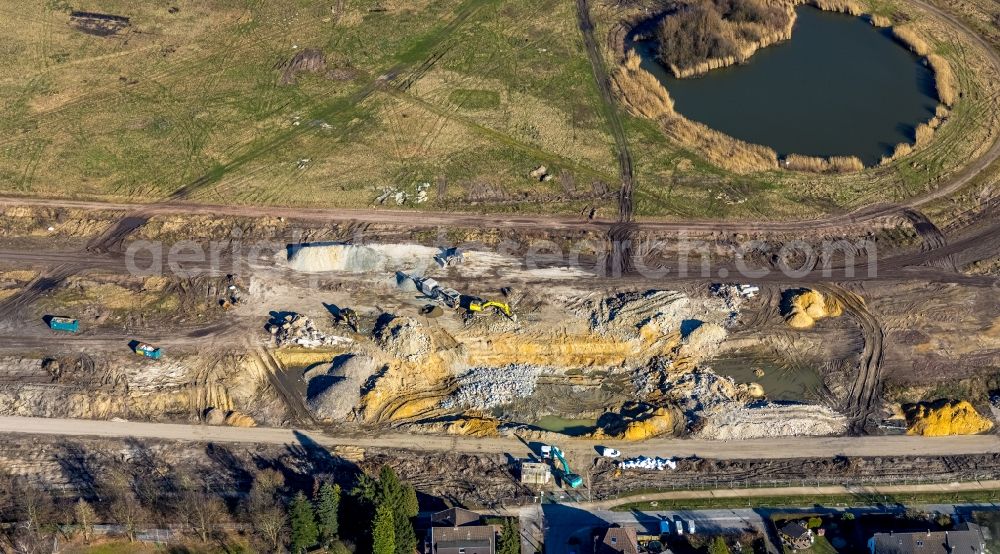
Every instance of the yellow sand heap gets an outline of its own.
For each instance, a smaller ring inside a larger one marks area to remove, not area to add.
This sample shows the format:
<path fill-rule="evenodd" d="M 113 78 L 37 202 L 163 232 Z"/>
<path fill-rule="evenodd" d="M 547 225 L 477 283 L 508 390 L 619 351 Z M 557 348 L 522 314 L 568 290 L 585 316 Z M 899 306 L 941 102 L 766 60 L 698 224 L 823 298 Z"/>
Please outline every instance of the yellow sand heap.
<path fill-rule="evenodd" d="M 907 408 L 908 435 L 936 436 L 955 435 L 969 435 L 982 433 L 992 429 L 993 425 L 992 421 L 980 415 L 968 401 L 946 402 L 924 403 L 911 406 Z"/>
<path fill-rule="evenodd" d="M 648 439 L 666 433 L 672 432 L 673 428 L 673 417 L 671 413 L 664 408 L 658 408 L 646 418 L 630 422 L 625 429 L 623 439 L 630 441 L 639 441 Z"/>
<path fill-rule="evenodd" d="M 256 423 L 253 418 L 238 411 L 232 411 L 226 416 L 225 423 L 226 425 L 238 427 L 255 427 Z"/>
<path fill-rule="evenodd" d="M 448 423 L 445 427 L 444 431 L 448 434 L 479 437 L 492 437 L 499 436 L 498 428 L 500 424 L 499 420 L 493 418 L 483 417 L 467 416 L 462 418 Z"/>
<path fill-rule="evenodd" d="M 825 298 L 823 294 L 813 290 L 807 289 L 791 298 L 789 311 L 785 315 L 786 322 L 791 328 L 802 329 L 810 328 L 817 320 L 829 317 L 839 317 L 843 311 L 841 304 L 834 298 Z"/>

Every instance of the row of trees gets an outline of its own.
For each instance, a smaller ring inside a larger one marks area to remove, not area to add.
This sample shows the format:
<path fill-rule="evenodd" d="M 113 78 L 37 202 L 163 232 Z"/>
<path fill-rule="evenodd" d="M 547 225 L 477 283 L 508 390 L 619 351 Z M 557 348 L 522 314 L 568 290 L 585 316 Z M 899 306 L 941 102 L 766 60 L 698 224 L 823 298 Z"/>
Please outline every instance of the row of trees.
<path fill-rule="evenodd" d="M 255 472 L 249 490 L 244 494 L 225 493 L 195 482 L 163 483 L 150 476 L 118 476 L 107 480 L 86 499 L 81 498 L 68 502 L 59 495 L 30 485 L 22 479 L 0 476 L 0 522 L 19 522 L 0 528 L 0 550 L 30 553 L 51 552 L 55 538 L 68 539 L 72 533 L 87 542 L 93 541 L 95 526 L 100 523 L 116 524 L 127 540 L 135 540 L 144 529 L 182 525 L 191 538 L 202 542 L 225 541 L 238 534 L 256 550 L 270 552 L 288 551 L 297 554 L 318 546 L 339 554 L 353 551 L 381 554 L 412 554 L 419 544 L 411 521 L 418 513 L 417 496 L 413 486 L 402 482 L 391 468 L 386 465 L 376 477 L 360 474 L 349 494 L 343 494 L 339 484 L 321 480 L 305 490 L 289 486 L 281 472 L 271 469 Z"/>

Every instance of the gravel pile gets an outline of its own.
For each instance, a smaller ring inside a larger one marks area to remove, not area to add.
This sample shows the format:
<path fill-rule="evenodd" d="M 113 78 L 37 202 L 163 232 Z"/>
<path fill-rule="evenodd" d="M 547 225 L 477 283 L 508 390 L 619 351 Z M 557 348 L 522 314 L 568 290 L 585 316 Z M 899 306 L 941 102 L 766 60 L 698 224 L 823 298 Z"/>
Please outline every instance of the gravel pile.
<path fill-rule="evenodd" d="M 308 348 L 313 348 L 325 345 L 339 345 L 351 342 L 350 338 L 334 335 L 327 335 L 317 329 L 313 321 L 308 317 L 298 314 L 287 314 L 280 318 L 274 318 L 264 327 L 272 336 L 275 345 L 279 347 L 289 345 L 296 345 Z"/>
<path fill-rule="evenodd" d="M 537 366 L 512 364 L 504 367 L 491 367 L 473 368 L 459 378 L 457 390 L 441 404 L 446 408 L 461 408 L 488 409 L 508 404 L 517 399 L 531 396 L 534 392 L 538 377 L 543 369 Z"/>
<path fill-rule="evenodd" d="M 362 355 L 348 355 L 337 358 L 326 371 L 312 371 L 305 375 L 308 381 L 307 392 L 307 405 L 315 417 L 322 420 L 339 420 L 349 415 L 361 397 L 361 389 L 372 375 L 376 372 L 377 364 L 371 357 Z"/>

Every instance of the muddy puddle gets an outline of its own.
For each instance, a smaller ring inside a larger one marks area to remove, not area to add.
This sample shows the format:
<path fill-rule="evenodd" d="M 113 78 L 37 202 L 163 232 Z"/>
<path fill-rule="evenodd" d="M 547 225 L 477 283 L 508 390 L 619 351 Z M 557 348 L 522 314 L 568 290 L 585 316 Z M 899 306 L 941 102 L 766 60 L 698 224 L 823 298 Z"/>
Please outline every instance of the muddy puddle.
<path fill-rule="evenodd" d="M 551 432 L 555 432 L 571 436 L 580 436 L 594 431 L 598 422 L 594 419 L 575 419 L 565 418 L 555 415 L 547 415 L 541 417 L 530 425 Z"/>
<path fill-rule="evenodd" d="M 808 402 L 816 401 L 821 395 L 823 387 L 822 377 L 816 369 L 807 365 L 777 364 L 774 360 L 747 354 L 714 359 L 709 364 L 717 374 L 731 377 L 738 383 L 759 383 L 764 389 L 768 399 L 775 401 Z M 763 376 L 759 376 L 754 372 L 758 369 L 763 370 Z"/>

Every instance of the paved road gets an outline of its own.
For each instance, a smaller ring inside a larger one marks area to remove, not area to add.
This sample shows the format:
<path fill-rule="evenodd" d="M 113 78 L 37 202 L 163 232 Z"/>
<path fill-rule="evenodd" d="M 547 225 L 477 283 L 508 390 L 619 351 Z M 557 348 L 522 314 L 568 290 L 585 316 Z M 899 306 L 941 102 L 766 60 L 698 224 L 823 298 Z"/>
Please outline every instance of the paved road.
<path fill-rule="evenodd" d="M 516 456 L 528 455 L 530 449 L 517 438 L 493 438 L 429 436 L 386 433 L 375 436 L 363 434 L 333 434 L 320 431 L 277 428 L 242 428 L 179 424 L 3 416 L 0 420 L 0 433 L 19 434 L 105 437 L 121 438 L 127 437 L 200 442 L 283 444 L 311 441 L 323 447 L 354 446 L 369 448 L 398 448 L 429 451 L 457 451 L 473 453 L 510 453 Z M 622 450 L 624 456 L 651 455 L 730 459 L 753 458 L 780 459 L 809 457 L 856 456 L 931 456 L 1000 452 L 1000 437 L 993 435 L 930 437 L 903 436 L 861 437 L 793 437 L 760 439 L 740 441 L 718 441 L 683 439 L 655 439 L 640 443 L 609 441 L 602 442 Z M 560 446 L 570 455 L 582 459 L 594 457 L 596 441 L 566 438 Z"/>

